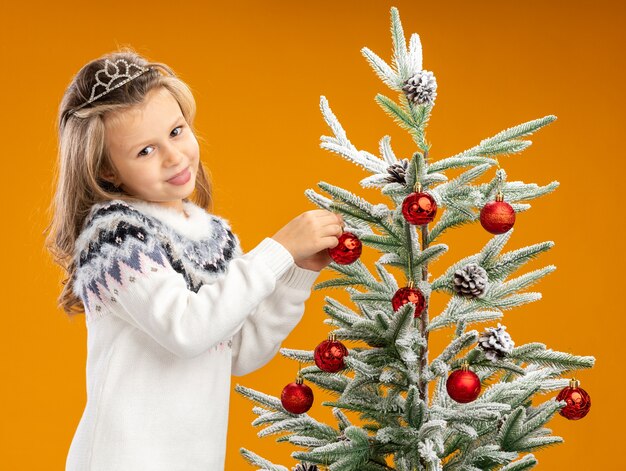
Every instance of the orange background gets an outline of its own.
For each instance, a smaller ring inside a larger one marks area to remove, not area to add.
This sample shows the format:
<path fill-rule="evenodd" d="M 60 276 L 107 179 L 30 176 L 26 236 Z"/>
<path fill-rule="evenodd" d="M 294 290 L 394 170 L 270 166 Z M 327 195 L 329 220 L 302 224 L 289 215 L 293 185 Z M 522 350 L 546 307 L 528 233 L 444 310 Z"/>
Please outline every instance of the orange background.
<path fill-rule="evenodd" d="M 504 251 L 547 240 L 555 240 L 555 247 L 514 274 L 555 263 L 558 269 L 530 289 L 544 293 L 542 300 L 507 312 L 504 321 L 517 345 L 537 340 L 556 350 L 596 356 L 596 366 L 577 375 L 594 402 L 586 419 L 570 422 L 557 415 L 547 425 L 566 442 L 538 452 L 539 470 L 617 469 L 611 451 L 619 458 L 624 415 L 621 400 L 624 384 L 618 349 L 624 330 L 623 284 L 624 249 L 621 188 L 624 165 L 621 134 L 624 102 L 624 6 L 623 2 L 370 1 L 350 1 L 214 3 L 204 1 L 87 3 L 73 0 L 55 3 L 5 2 L 1 18 L 3 138 L 2 232 L 4 309 L 0 343 L 2 363 L 0 465 L 3 469 L 63 469 L 67 452 L 85 403 L 86 332 L 82 315 L 71 321 L 55 306 L 62 276 L 43 248 L 43 230 L 47 224 L 56 148 L 55 119 L 58 103 L 73 74 L 87 61 L 128 43 L 152 60 L 168 63 L 192 87 L 198 104 L 197 129 L 206 140 L 200 154 L 214 179 L 215 212 L 230 221 L 246 252 L 301 212 L 317 208 L 302 193 L 322 180 L 346 188 L 375 203 L 392 203 L 376 189 L 362 189 L 357 182 L 370 174 L 319 147 L 319 136 L 329 133 L 319 110 L 319 96 L 324 94 L 356 147 L 378 154 L 378 139 L 389 133 L 397 156 L 409 157 L 414 150 L 410 136 L 394 124 L 372 99 L 378 92 L 397 98 L 375 75 L 359 51 L 365 45 L 388 61 L 391 53 L 389 7 L 398 6 L 406 35 L 420 33 L 424 54 L 424 68 L 436 73 L 438 95 L 426 136 L 432 144 L 431 159 L 436 160 L 461 152 L 506 128 L 553 113 L 559 119 L 530 137 L 534 144 L 522 153 L 500 159 L 510 179 L 543 185 L 557 179 L 562 185 L 553 193 L 530 202 L 532 209 L 518 216 L 515 232 Z M 290 468 L 296 463 L 289 454 L 299 448 L 256 437 L 251 402 L 232 391 L 226 470 L 253 469 L 238 454 L 241 445 Z M 347 303 L 344 293 L 313 291 L 303 320 L 285 341 L 283 347 L 312 350 L 328 333 L 322 308 L 326 294 Z M 478 224 L 446 232 L 442 239 L 451 249 L 430 268 L 436 276 L 453 262 L 480 249 L 490 236 Z M 282 386 L 294 379 L 298 364 L 279 355 L 263 369 L 232 381 L 279 397 Z M 310 414 L 335 426 L 328 408 L 320 405 L 331 397 L 313 386 L 317 398 Z M 433 336 L 431 360 L 449 340 L 449 331 Z M 362 259 L 372 268 L 379 255 L 367 247 Z M 317 281 L 336 275 L 326 269 Z M 444 303 L 435 299 L 431 316 Z"/>

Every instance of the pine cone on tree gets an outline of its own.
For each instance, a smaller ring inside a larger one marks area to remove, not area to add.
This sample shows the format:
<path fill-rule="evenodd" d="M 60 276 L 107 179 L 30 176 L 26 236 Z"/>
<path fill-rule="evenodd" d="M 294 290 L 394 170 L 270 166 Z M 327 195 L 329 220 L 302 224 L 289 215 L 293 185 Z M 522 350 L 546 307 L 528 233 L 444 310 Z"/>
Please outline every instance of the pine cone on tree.
<path fill-rule="evenodd" d="M 408 79 L 402 89 L 405 93 L 409 101 L 420 105 L 427 104 L 433 105 L 437 95 L 436 91 L 437 87 L 436 79 L 431 71 L 421 70 L 412 77 Z"/>
<path fill-rule="evenodd" d="M 482 333 L 478 340 L 478 344 L 485 352 L 485 357 L 494 362 L 500 359 L 502 359 L 512 351 L 515 344 L 506 330 L 506 327 L 498 323 L 498 328 L 489 327 Z"/>
<path fill-rule="evenodd" d="M 484 293 L 486 289 L 488 280 L 487 273 L 485 269 L 475 263 L 470 263 L 463 268 L 455 271 L 453 279 L 453 286 L 456 293 L 460 295 L 472 298 L 478 297 Z"/>
<path fill-rule="evenodd" d="M 396 183 L 406 184 L 405 176 L 407 168 L 409 163 L 408 159 L 403 159 L 396 163 L 393 164 L 387 168 L 387 172 L 391 175 L 385 179 L 387 182 L 391 183 L 398 182 Z"/>
<path fill-rule="evenodd" d="M 318 471 L 318 467 L 314 464 L 310 464 L 302 462 L 298 464 L 293 468 L 292 467 L 292 471 Z"/>

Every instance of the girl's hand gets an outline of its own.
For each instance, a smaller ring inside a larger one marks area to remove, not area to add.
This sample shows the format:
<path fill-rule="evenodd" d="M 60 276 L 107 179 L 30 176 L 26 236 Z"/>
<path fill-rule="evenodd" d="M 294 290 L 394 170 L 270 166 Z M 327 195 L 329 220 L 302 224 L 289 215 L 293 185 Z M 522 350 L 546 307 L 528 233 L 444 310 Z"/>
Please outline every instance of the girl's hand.
<path fill-rule="evenodd" d="M 328 249 L 324 249 L 319 252 L 308 257 L 302 258 L 296 261 L 296 265 L 301 268 L 320 272 L 324 268 L 329 265 L 332 259 L 328 253 Z"/>
<path fill-rule="evenodd" d="M 342 216 L 327 210 L 318 209 L 304 212 L 292 220 L 275 234 L 271 237 L 282 244 L 292 255 L 296 264 L 302 268 L 319 271 L 328 265 L 332 260 L 326 249 L 338 246 L 338 239 L 343 232 L 343 220 Z"/>

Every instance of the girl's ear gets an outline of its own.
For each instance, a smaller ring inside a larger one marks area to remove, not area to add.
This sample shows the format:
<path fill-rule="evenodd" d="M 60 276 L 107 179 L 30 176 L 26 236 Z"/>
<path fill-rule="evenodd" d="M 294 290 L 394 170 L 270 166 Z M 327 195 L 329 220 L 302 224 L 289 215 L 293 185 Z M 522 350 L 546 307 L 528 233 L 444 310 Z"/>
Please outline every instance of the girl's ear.
<path fill-rule="evenodd" d="M 101 179 L 102 179 L 110 183 L 115 187 L 119 187 L 121 183 L 120 179 L 118 177 L 114 172 L 110 171 L 103 171 L 101 174 Z"/>
<path fill-rule="evenodd" d="M 121 183 L 118 174 L 109 162 L 105 162 L 102 166 L 100 170 L 100 178 L 109 182 L 116 186 Z"/>

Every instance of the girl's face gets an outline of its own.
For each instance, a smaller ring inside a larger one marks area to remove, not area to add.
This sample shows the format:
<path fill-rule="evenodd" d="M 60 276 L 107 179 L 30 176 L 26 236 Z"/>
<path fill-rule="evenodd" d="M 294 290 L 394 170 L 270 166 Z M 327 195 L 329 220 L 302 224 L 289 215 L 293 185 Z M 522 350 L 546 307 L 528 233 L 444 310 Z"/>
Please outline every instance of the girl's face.
<path fill-rule="evenodd" d="M 183 210 L 182 199 L 187 197 L 193 192 L 199 163 L 199 146 L 181 111 L 178 103 L 166 88 L 160 87 L 150 91 L 142 103 L 123 111 L 109 114 L 104 116 L 105 134 L 105 142 L 113 164 L 118 174 L 109 173 L 101 176 L 134 197 Z M 168 181 L 181 172 L 190 172 L 190 178 L 184 183 L 185 178 Z"/>

